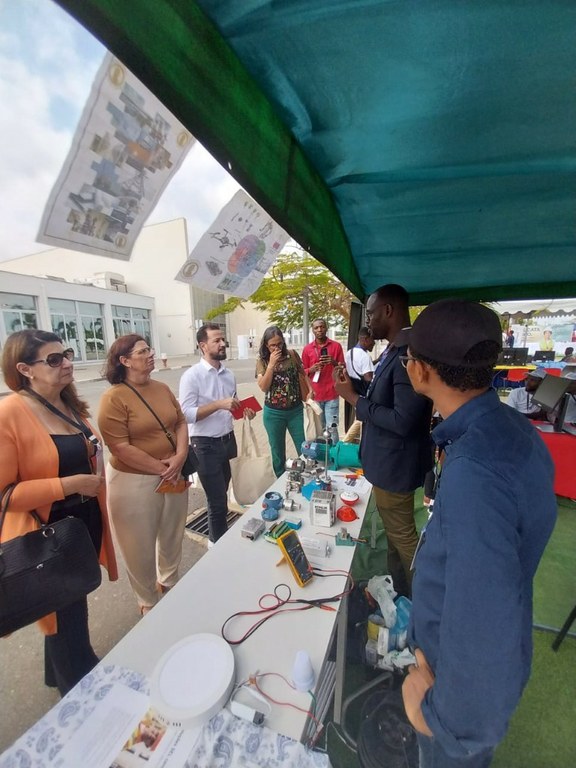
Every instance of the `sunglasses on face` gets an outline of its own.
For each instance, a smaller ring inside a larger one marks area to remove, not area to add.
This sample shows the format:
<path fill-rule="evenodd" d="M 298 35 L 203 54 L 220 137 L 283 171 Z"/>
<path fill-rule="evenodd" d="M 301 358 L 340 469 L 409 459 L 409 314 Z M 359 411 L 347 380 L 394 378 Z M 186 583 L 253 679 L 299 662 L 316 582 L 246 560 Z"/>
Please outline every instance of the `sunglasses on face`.
<path fill-rule="evenodd" d="M 52 368 L 57 368 L 61 366 L 64 360 L 73 361 L 75 354 L 73 349 L 70 348 L 61 352 L 56 352 L 48 354 L 45 359 L 39 359 L 30 363 L 30 365 L 41 363 L 45 364 Z"/>

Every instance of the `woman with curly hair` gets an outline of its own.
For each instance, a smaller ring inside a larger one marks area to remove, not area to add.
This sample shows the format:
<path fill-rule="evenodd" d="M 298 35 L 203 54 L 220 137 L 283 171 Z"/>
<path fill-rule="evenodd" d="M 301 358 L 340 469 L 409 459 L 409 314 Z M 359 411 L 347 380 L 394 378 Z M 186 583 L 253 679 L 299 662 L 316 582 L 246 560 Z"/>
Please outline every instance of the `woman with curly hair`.
<path fill-rule="evenodd" d="M 256 368 L 257 384 L 265 394 L 265 402 L 263 412 L 263 421 L 268 437 L 272 455 L 274 472 L 278 478 L 285 470 L 286 452 L 286 430 L 290 433 L 298 456 L 301 452 L 301 446 L 305 439 L 303 416 L 303 399 L 313 397 L 312 388 L 304 371 L 300 357 L 294 350 L 288 350 L 281 329 L 276 326 L 270 326 L 265 330 L 260 345 Z"/>

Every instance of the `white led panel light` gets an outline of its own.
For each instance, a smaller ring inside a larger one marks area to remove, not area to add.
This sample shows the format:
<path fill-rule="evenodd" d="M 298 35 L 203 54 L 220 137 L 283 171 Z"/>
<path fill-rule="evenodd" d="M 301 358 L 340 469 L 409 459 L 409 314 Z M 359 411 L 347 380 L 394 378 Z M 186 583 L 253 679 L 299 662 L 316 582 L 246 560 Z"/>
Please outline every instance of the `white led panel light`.
<path fill-rule="evenodd" d="M 154 670 L 151 681 L 151 704 L 162 721 L 169 726 L 185 729 L 204 724 L 226 704 L 235 682 L 235 661 L 231 647 L 219 636 L 206 633 L 186 637 L 174 645 L 161 657 Z"/>

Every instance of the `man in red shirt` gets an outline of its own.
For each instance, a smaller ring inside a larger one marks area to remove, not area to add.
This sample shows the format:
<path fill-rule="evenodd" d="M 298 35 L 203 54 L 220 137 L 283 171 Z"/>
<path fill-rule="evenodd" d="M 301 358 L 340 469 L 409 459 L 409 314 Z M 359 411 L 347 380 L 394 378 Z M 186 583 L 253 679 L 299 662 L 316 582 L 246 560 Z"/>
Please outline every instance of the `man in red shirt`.
<path fill-rule="evenodd" d="M 332 378 L 334 366 L 345 364 L 343 350 L 340 344 L 327 338 L 327 322 L 323 319 L 317 319 L 312 324 L 312 329 L 315 339 L 304 347 L 302 354 L 302 362 L 306 373 L 309 377 L 314 391 L 314 399 L 322 409 L 322 427 L 336 425 L 336 435 L 339 422 L 339 397 L 335 390 Z"/>

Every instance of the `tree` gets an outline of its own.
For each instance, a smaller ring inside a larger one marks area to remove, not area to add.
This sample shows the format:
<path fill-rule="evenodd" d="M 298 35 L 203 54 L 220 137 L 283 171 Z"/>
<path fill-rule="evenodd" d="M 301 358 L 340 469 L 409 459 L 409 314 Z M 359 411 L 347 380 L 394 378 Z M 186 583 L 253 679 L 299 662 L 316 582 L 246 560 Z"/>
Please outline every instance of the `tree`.
<path fill-rule="evenodd" d="M 347 325 L 350 317 L 350 306 L 353 295 L 331 272 L 308 253 L 289 252 L 281 254 L 250 300 L 259 310 L 267 313 L 271 323 L 286 329 L 302 327 L 304 298 L 306 291 L 308 295 L 309 316 L 310 322 L 319 317 L 324 318 L 331 325 Z M 210 311 L 206 316 L 208 320 L 243 306 L 245 300 L 232 296 L 227 301 Z"/>

